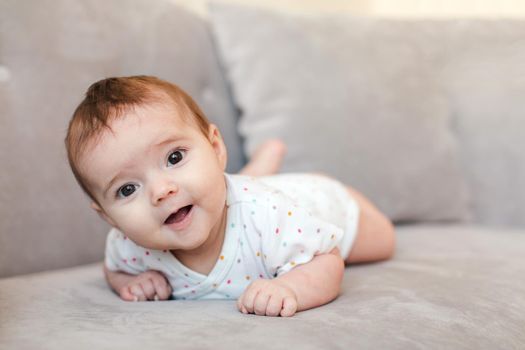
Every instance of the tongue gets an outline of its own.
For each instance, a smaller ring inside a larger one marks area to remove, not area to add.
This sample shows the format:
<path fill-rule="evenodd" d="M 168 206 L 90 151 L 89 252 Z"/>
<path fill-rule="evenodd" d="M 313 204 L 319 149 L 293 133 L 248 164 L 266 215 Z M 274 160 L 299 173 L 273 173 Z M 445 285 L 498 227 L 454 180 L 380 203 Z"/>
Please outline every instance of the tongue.
<path fill-rule="evenodd" d="M 170 215 L 166 221 L 167 224 L 176 223 L 177 223 L 183 220 L 191 209 L 191 205 L 189 206 L 183 207 L 173 214 Z"/>

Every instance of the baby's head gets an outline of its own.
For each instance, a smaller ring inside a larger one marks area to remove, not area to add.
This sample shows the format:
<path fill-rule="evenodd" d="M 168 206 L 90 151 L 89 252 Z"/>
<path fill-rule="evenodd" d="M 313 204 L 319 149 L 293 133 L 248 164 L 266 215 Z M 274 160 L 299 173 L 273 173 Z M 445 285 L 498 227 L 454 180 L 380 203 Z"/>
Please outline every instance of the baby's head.
<path fill-rule="evenodd" d="M 190 250 L 200 245 L 212 231 L 220 229 L 224 216 L 226 191 L 223 173 L 225 169 L 227 157 L 224 143 L 216 126 L 209 123 L 195 102 L 177 86 L 153 77 L 137 76 L 104 79 L 92 85 L 88 90 L 84 99 L 76 109 L 70 122 L 65 142 L 70 164 L 77 181 L 92 200 L 92 207 L 108 222 L 122 231 L 137 244 L 154 249 L 181 249 Z"/>

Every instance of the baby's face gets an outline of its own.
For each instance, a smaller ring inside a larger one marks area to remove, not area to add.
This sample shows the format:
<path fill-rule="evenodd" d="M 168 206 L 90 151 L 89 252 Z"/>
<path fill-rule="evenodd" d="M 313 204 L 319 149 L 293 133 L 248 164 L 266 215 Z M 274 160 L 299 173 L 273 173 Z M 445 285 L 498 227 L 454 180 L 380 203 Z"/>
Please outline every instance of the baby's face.
<path fill-rule="evenodd" d="M 150 249 L 192 250 L 197 248 L 220 232 L 224 221 L 226 190 L 224 175 L 226 160 L 226 149 L 217 128 L 211 125 L 208 139 L 193 122 L 181 118 L 177 109 L 168 104 L 157 104 L 134 108 L 110 124 L 112 131 L 104 131 L 100 141 L 90 148 L 80 160 L 80 168 L 100 206 L 93 204 L 96 210 L 113 226 L 118 228 L 137 244 Z"/>

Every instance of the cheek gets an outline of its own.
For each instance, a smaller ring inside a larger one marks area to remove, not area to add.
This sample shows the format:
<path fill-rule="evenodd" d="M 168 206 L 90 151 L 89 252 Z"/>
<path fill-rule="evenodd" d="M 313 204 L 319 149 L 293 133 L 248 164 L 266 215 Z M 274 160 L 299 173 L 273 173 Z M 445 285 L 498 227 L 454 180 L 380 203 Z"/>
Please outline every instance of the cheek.
<path fill-rule="evenodd" d="M 212 195 L 225 186 L 224 181 L 225 181 L 223 173 L 218 167 L 209 167 L 206 171 L 202 171 L 199 176 L 198 180 L 201 185 L 203 192 L 208 193 L 208 195 Z"/>
<path fill-rule="evenodd" d="M 217 190 L 217 188 L 224 187 L 224 177 L 223 172 L 217 159 L 213 153 L 209 152 L 206 154 L 202 154 L 195 158 L 190 167 L 187 168 L 187 175 L 186 179 L 190 180 L 191 183 L 194 190 L 199 192 L 205 195 L 209 195 Z"/>
<path fill-rule="evenodd" d="M 148 229 L 151 224 L 151 219 L 148 214 L 149 210 L 143 205 L 140 200 L 136 202 L 127 204 L 127 205 L 112 209 L 111 216 L 118 226 L 120 230 L 127 234 L 131 236 L 144 231 Z"/>
<path fill-rule="evenodd" d="M 223 173 L 220 169 L 211 169 L 209 168 L 204 171 L 196 172 L 192 179 L 192 196 L 200 201 L 200 206 L 207 209 L 210 212 L 217 212 L 223 207 L 226 197 L 225 181 Z"/>
<path fill-rule="evenodd" d="M 221 172 L 220 176 L 216 177 L 212 180 L 209 179 L 207 182 L 206 195 L 206 201 L 209 202 L 209 206 L 210 210 L 217 219 L 221 215 L 225 204 L 226 198 L 226 188 L 224 182 L 224 178 Z"/>

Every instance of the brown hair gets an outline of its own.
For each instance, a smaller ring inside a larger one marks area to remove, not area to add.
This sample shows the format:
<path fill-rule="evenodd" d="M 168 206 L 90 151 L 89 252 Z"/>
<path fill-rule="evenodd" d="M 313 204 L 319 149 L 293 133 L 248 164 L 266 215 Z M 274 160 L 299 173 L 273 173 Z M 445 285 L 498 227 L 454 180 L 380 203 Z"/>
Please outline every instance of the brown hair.
<path fill-rule="evenodd" d="M 204 135 L 208 137 L 209 122 L 202 111 L 191 97 L 176 85 L 152 76 L 132 76 L 128 77 L 113 77 L 101 80 L 91 85 L 88 89 L 83 100 L 76 109 L 70 121 L 65 142 L 69 163 L 77 181 L 86 194 L 97 204 L 96 198 L 92 195 L 77 166 L 79 159 L 90 143 L 95 141 L 101 135 L 103 130 L 111 130 L 110 125 L 111 121 L 122 117 L 126 112 L 135 107 L 151 103 L 162 103 L 168 101 L 172 102 L 183 118 L 189 115 Z"/>

